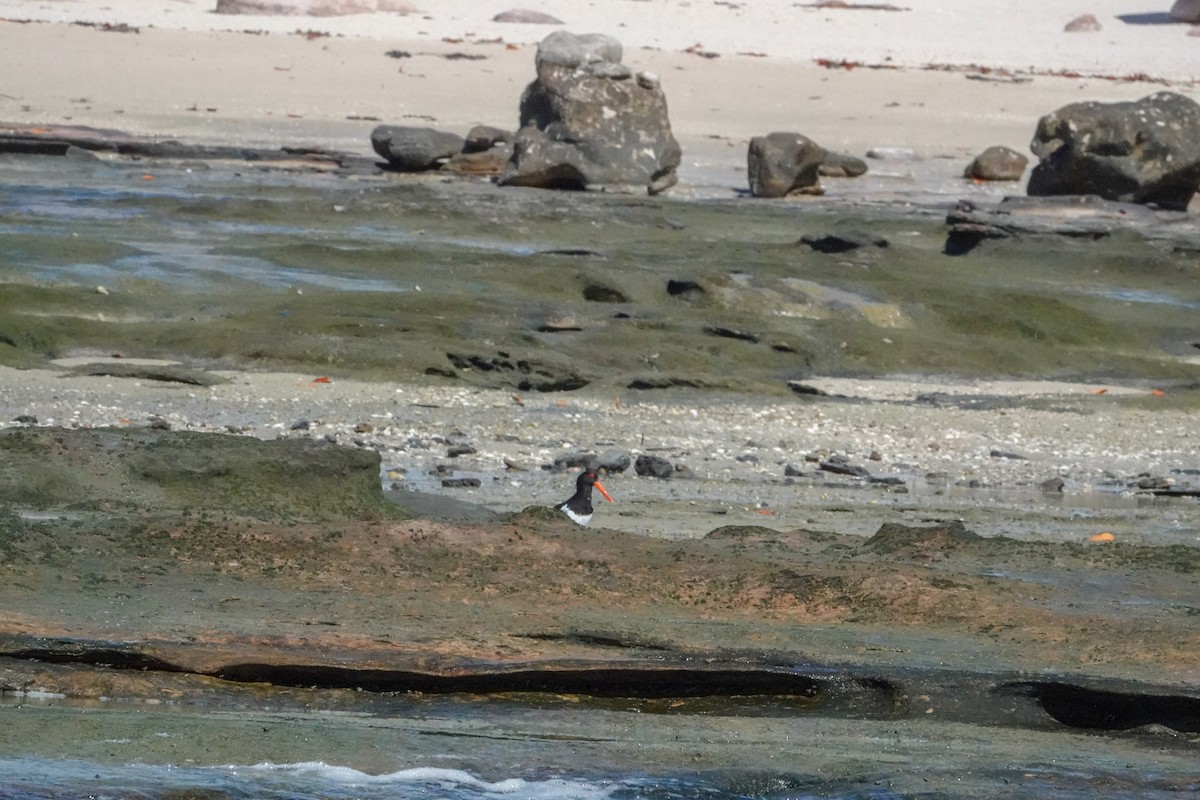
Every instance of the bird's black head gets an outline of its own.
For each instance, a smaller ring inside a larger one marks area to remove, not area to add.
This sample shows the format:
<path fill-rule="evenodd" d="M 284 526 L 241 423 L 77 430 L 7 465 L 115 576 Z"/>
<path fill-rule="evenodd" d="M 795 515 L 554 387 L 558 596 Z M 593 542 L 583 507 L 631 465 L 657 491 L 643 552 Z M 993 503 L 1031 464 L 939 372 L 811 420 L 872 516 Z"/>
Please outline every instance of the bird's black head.
<path fill-rule="evenodd" d="M 577 479 L 577 493 L 585 494 L 589 496 L 593 487 L 597 489 L 608 502 L 614 502 L 612 498 L 608 493 L 600 482 L 596 471 L 588 469 L 581 473 Z"/>

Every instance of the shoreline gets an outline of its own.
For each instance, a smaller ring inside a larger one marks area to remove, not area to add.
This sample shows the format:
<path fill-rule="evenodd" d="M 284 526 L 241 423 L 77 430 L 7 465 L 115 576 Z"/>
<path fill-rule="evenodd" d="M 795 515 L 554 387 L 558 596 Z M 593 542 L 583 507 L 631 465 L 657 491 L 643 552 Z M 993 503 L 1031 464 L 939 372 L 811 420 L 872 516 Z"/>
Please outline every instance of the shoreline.
<path fill-rule="evenodd" d="M 9 76 L 0 99 L 0 123 L 31 125 L 80 125 L 121 130 L 131 134 L 218 144 L 317 147 L 372 156 L 368 134 L 377 124 L 427 126 L 463 134 L 476 123 L 515 129 L 520 91 L 534 78 L 535 43 L 490 40 L 483 32 L 470 39 L 444 41 L 435 34 L 411 39 L 303 35 L 296 18 L 278 18 L 294 32 L 229 32 L 149 27 L 128 34 L 66 23 L 0 22 L 0 68 Z M 675 193 L 692 189 L 727 192 L 745 186 L 746 148 L 750 137 L 781 129 L 802 133 L 830 150 L 863 157 L 870 148 L 910 149 L 912 157 L 871 161 L 871 171 L 849 187 L 902 199 L 906 193 L 963 194 L 995 198 L 1023 191 L 1025 181 L 979 186 L 961 178 L 964 166 L 987 146 L 1004 145 L 1026 154 L 1038 118 L 1076 100 L 1134 100 L 1164 88 L 1195 95 L 1195 82 L 1167 87 L 1151 82 L 1033 74 L 1026 83 L 972 67 L 943 70 L 878 62 L 887 69 L 824 67 L 810 59 L 741 55 L 706 58 L 693 52 L 646 48 L 632 29 L 617 29 L 629 67 L 658 73 L 664 85 L 673 130 L 685 153 Z M 534 42 L 554 27 L 520 26 L 535 29 Z M 72 52 L 88 52 L 89 59 L 62 58 Z M 389 58 L 387 52 L 405 52 L 406 58 Z M 340 21 L 320 18 L 322 26 Z"/>

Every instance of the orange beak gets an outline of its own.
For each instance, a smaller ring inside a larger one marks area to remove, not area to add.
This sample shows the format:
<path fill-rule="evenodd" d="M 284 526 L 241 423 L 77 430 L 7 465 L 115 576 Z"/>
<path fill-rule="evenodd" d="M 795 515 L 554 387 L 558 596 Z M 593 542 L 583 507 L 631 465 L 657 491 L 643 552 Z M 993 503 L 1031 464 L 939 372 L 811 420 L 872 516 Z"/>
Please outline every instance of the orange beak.
<path fill-rule="evenodd" d="M 614 502 L 612 497 L 611 497 L 600 483 L 597 480 L 594 484 L 595 488 L 599 490 L 602 495 L 611 503 Z"/>

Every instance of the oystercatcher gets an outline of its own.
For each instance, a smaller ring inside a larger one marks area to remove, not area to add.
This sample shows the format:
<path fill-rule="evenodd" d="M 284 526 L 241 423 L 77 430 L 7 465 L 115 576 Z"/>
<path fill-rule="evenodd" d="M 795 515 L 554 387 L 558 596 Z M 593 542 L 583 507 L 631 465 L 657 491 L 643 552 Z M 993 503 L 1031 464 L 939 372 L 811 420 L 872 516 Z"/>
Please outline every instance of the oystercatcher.
<path fill-rule="evenodd" d="M 564 513 L 577 524 L 587 526 L 593 516 L 592 495 L 593 485 L 611 504 L 613 500 L 598 480 L 596 472 L 591 470 L 586 470 L 577 477 L 575 493 L 567 500 L 553 507 Z"/>

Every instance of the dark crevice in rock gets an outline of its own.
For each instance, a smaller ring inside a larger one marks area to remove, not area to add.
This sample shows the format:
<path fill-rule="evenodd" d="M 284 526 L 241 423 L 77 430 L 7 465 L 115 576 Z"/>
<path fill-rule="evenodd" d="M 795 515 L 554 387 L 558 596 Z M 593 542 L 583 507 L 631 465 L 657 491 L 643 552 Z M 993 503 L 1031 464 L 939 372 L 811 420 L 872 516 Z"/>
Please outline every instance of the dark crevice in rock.
<path fill-rule="evenodd" d="M 638 640 L 631 640 L 603 633 L 569 632 L 564 633 L 554 632 L 515 634 L 521 638 L 542 641 L 553 641 L 592 646 L 605 647 L 620 649 L 639 649 L 644 650 L 667 651 L 671 648 L 663 644 Z M 586 464 L 581 464 L 576 466 L 586 466 Z"/>
<path fill-rule="evenodd" d="M 1046 730 L 1072 729 L 1138 733 L 1158 727 L 1184 733 L 1200 733 L 1200 697 L 1122 681 L 1014 681 L 983 674 L 901 669 L 892 675 L 856 673 L 852 668 L 796 668 L 673 661 L 537 664 L 444 670 L 382 669 L 327 665 L 236 663 L 210 670 L 195 670 L 115 644 L 92 647 L 72 642 L 55 642 L 48 645 L 0 651 L 0 658 L 64 665 L 203 676 L 227 681 L 320 690 L 351 689 L 383 693 L 461 694 L 474 695 L 525 694 L 571 695 L 602 700 L 704 700 L 704 714 L 718 707 L 729 713 L 746 702 L 775 714 L 801 713 L 853 719 L 915 719 L 936 712 L 940 721 Z M 572 633 L 531 633 L 524 637 L 623 648 L 666 649 L 602 634 Z"/>
<path fill-rule="evenodd" d="M 1023 693 L 1035 700 L 1056 721 L 1073 728 L 1113 731 L 1122 731 L 1149 725 L 1161 725 L 1180 732 L 1200 732 L 1200 698 L 1120 692 L 1096 689 L 1059 682 L 1023 682 L 1000 687 L 999 692 Z"/>
<path fill-rule="evenodd" d="M 748 669 L 649 669 L 612 667 L 591 669 L 532 669 L 466 674 L 435 674 L 406 671 L 348 669 L 336 667 L 256 664 L 228 665 L 215 672 L 214 677 L 236 682 L 267 683 L 298 687 L 349 688 L 380 692 L 417 692 L 431 694 L 463 694 L 536 693 L 577 694 L 601 698 L 765 697 L 796 697 L 815 698 L 828 694 L 831 685 L 804 675 Z M 877 694 L 878 690 L 873 685 L 866 693 Z"/>
<path fill-rule="evenodd" d="M 87 647 L 71 648 L 56 647 L 52 648 L 33 648 L 9 652 L 0 652 L 0 656 L 18 660 L 35 661 L 53 664 L 70 664 L 133 670 L 156 671 L 176 673 L 188 672 L 187 670 L 158 658 L 141 653 L 115 648 L 95 648 Z"/>

